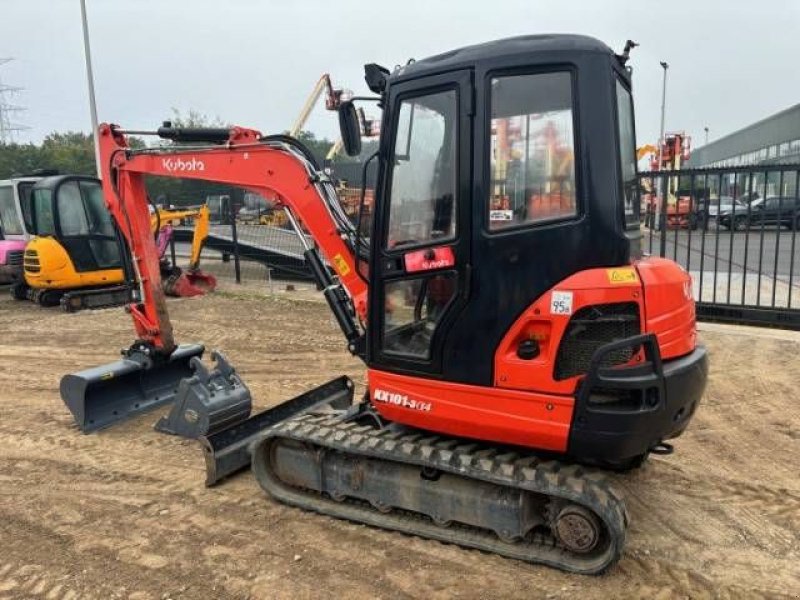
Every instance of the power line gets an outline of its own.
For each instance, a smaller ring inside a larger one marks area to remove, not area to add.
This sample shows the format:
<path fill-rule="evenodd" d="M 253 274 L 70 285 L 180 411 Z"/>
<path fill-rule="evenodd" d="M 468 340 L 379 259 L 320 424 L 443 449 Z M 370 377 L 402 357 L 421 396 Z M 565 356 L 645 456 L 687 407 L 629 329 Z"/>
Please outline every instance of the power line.
<path fill-rule="evenodd" d="M 26 110 L 25 107 L 10 103 L 9 99 L 25 89 L 21 87 L 3 84 L 2 77 L 0 75 L 0 143 L 6 144 L 15 142 L 14 133 L 30 129 L 26 126 L 12 121 L 11 115 Z M 0 58 L 0 67 L 12 61 L 12 58 Z"/>

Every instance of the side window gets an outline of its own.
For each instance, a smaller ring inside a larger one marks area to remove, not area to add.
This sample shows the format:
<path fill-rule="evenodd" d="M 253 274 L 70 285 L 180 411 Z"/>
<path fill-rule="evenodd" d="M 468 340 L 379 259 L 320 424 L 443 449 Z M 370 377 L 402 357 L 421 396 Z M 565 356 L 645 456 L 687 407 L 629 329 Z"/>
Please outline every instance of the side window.
<path fill-rule="evenodd" d="M 74 236 L 87 235 L 89 231 L 88 223 L 78 183 L 74 181 L 70 181 L 61 185 L 58 189 L 57 197 L 59 221 L 62 234 L 66 236 Z"/>
<path fill-rule="evenodd" d="M 388 235 L 386 246 L 390 249 L 453 239 L 456 234 L 455 204 L 456 200 L 457 112 L 457 95 L 454 89 L 402 101 L 399 110 L 396 139 L 392 164 Z"/>
<path fill-rule="evenodd" d="M 24 233 L 16 208 L 14 198 L 14 190 L 12 186 L 4 186 L 0 188 L 0 228 L 4 235 L 20 235 Z"/>
<path fill-rule="evenodd" d="M 490 170 L 490 182 L 488 203 L 489 229 L 495 231 L 509 227 L 571 217 L 577 215 L 573 109 L 571 75 L 565 72 L 495 77 L 491 79 Z"/>
<path fill-rule="evenodd" d="M 33 205 L 33 213 L 34 233 L 39 236 L 50 236 L 55 235 L 55 229 L 54 218 L 52 208 L 52 191 L 49 189 L 35 189 L 32 191 Z"/>
<path fill-rule="evenodd" d="M 88 220 L 88 229 L 91 234 L 115 237 L 115 232 L 111 215 L 106 206 L 104 200 L 101 185 L 95 182 L 82 181 L 80 184 Z"/>
<path fill-rule="evenodd" d="M 639 228 L 639 213 L 640 209 L 639 188 L 637 177 L 637 170 L 634 123 L 633 102 L 630 92 L 617 79 L 616 84 L 616 100 L 618 116 L 618 125 L 619 145 L 623 192 L 623 206 L 626 224 Z M 688 187 L 691 188 L 691 182 Z"/>

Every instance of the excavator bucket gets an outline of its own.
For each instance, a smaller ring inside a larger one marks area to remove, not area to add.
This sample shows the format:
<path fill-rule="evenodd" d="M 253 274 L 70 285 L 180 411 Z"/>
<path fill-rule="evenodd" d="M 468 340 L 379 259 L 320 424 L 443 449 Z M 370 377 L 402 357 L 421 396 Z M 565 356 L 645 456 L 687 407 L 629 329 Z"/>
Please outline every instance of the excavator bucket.
<path fill-rule="evenodd" d="M 215 277 L 200 270 L 192 271 L 191 270 L 184 272 L 189 283 L 193 286 L 200 289 L 205 293 L 213 292 L 216 289 L 217 281 Z"/>
<path fill-rule="evenodd" d="M 180 381 L 176 399 L 169 414 L 161 418 L 155 425 L 155 430 L 187 438 L 195 439 L 203 435 L 209 435 L 238 423 L 248 418 L 252 408 L 252 402 L 249 390 L 221 353 L 212 350 L 212 357 L 216 362 L 215 369 L 209 369 L 197 358 L 192 358 L 190 362 L 195 374 Z"/>
<path fill-rule="evenodd" d="M 164 278 L 164 290 L 167 295 L 175 297 L 192 297 L 202 295 L 212 291 L 216 288 L 216 278 L 199 270 L 190 271 L 190 270 L 185 271 L 177 267 L 173 267 L 169 275 Z"/>
<path fill-rule="evenodd" d="M 128 350 L 121 360 L 64 376 L 61 381 L 60 388 L 61 397 L 72 414 L 78 427 L 86 434 L 104 428 L 143 412 L 174 401 L 181 379 L 193 376 L 192 359 L 202 357 L 205 348 L 201 345 L 191 344 L 178 346 L 165 361 L 156 363 L 148 354 L 140 350 Z"/>

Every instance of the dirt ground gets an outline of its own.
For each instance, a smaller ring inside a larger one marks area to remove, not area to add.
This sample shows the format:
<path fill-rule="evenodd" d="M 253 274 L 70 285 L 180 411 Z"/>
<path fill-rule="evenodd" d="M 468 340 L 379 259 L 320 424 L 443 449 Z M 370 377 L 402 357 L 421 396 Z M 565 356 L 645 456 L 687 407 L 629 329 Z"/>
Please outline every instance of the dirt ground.
<path fill-rule="evenodd" d="M 248 472 L 214 489 L 205 489 L 203 458 L 198 444 L 153 432 L 154 413 L 94 435 L 81 435 L 58 396 L 60 375 L 112 360 L 132 341 L 132 326 L 121 308 L 70 315 L 13 301 L 0 292 L 0 598 L 364 598 L 741 598 L 797 598 L 800 593 L 800 397 L 796 389 L 800 370 L 800 335 L 706 326 L 701 336 L 711 352 L 712 372 L 704 403 L 671 457 L 653 457 L 641 471 L 617 478 L 633 519 L 622 561 L 602 577 L 575 576 L 478 552 L 309 514 L 275 503 L 261 492 Z M 264 298 L 249 290 L 229 287 L 211 297 L 169 302 L 179 341 L 200 341 L 225 352 L 250 386 L 258 408 L 269 406 L 343 373 L 363 383 L 363 368 L 346 351 L 327 309 L 302 291 Z"/>

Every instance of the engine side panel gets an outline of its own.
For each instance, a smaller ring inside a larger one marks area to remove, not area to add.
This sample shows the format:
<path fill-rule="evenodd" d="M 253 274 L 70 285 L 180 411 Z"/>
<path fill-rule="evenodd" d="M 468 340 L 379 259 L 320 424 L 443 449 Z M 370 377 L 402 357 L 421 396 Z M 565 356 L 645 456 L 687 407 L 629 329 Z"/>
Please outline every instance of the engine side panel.
<path fill-rule="evenodd" d="M 384 418 L 415 427 L 462 437 L 494 441 L 561 452 L 566 451 L 574 402 L 573 397 L 462 384 L 390 373 L 370 368 L 368 372 L 369 390 L 373 405 Z"/>

